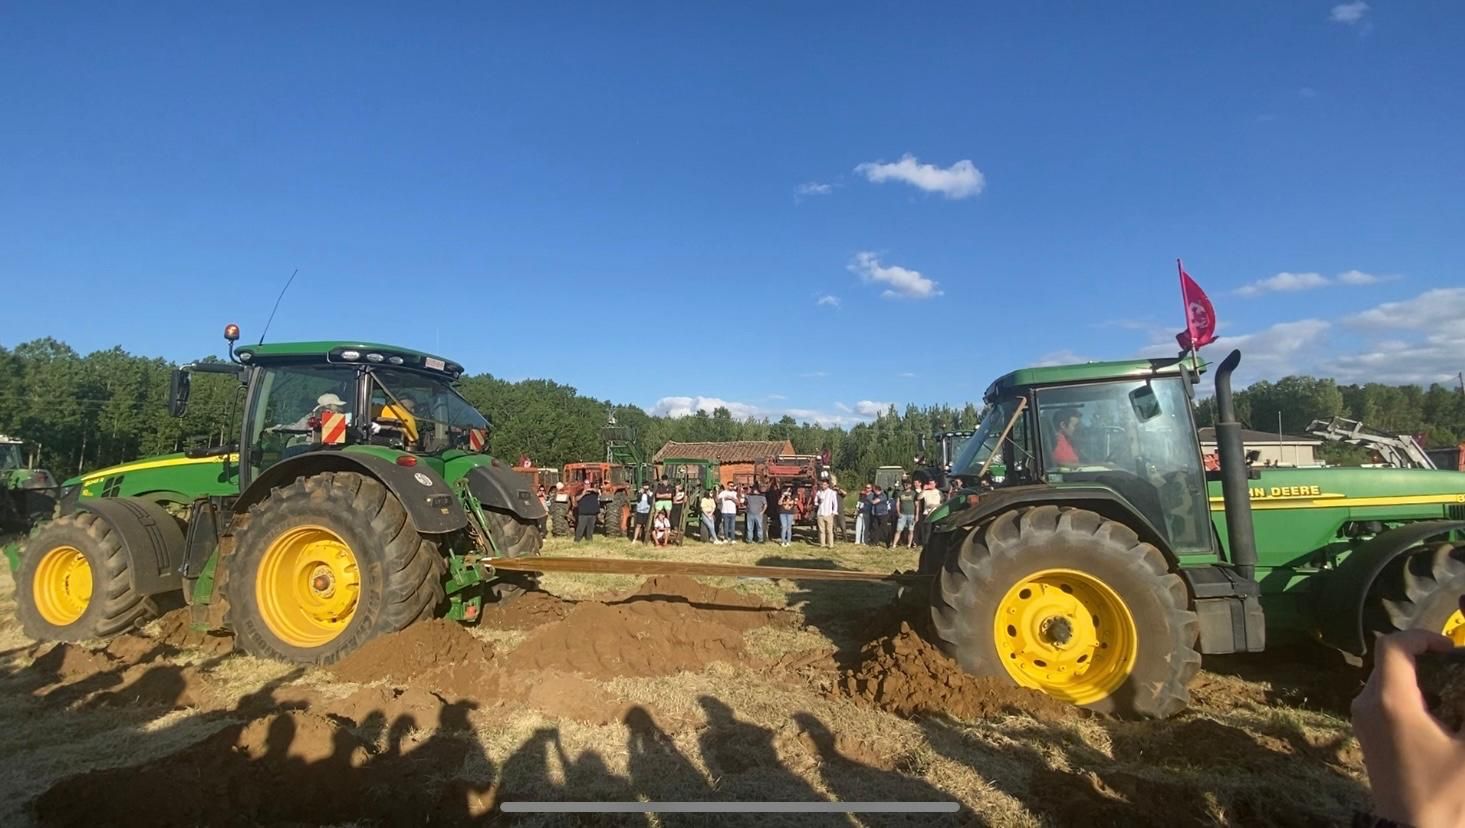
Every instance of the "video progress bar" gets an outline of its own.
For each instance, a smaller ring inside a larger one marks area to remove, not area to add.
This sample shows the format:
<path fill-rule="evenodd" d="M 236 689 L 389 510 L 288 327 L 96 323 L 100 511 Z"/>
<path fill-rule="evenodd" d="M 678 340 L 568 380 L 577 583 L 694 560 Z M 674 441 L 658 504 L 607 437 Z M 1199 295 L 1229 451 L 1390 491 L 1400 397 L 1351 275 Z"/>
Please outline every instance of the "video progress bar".
<path fill-rule="evenodd" d="M 720 802 L 700 801 L 678 802 L 568 802 L 504 801 L 500 806 L 502 811 L 509 813 L 828 813 L 833 814 L 856 813 L 956 813 L 960 806 L 956 801 L 880 802 Z"/>

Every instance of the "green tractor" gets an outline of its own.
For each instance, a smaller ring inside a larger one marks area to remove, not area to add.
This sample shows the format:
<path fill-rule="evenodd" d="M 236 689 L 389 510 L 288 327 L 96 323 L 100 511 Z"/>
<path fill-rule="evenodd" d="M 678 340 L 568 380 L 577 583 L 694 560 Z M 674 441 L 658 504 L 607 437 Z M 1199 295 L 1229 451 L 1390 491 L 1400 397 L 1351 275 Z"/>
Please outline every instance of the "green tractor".
<path fill-rule="evenodd" d="M 934 514 L 933 535 L 921 554 L 921 572 L 932 574 L 931 611 L 937 642 L 970 673 L 998 677 L 1098 711 L 1164 717 L 1183 709 L 1203 654 L 1252 653 L 1278 642 L 1311 638 L 1362 660 L 1377 635 L 1407 628 L 1430 628 L 1465 646 L 1465 620 L 1457 605 L 1465 586 L 1465 474 L 1421 469 L 1247 467 L 1229 385 L 1241 354 L 1233 351 L 1216 369 L 1219 471 L 1206 472 L 1192 416 L 1192 389 L 1202 369 L 1193 357 L 1034 368 L 1015 371 L 996 380 L 986 391 L 987 416 L 953 461 L 953 473 L 968 487 Z M 1005 480 L 990 490 L 977 485 L 996 462 L 1005 465 Z"/>
<path fill-rule="evenodd" d="M 35 530 L 15 555 L 18 614 L 26 634 L 45 641 L 110 637 L 145 621 L 177 598 L 191 605 L 196 626 L 232 628 L 238 646 L 250 654 L 301 663 L 330 663 L 371 639 L 436 614 L 473 622 L 485 604 L 523 592 L 530 576 L 495 572 L 490 560 L 539 554 L 544 508 L 520 474 L 479 451 L 487 442 L 489 422 L 453 389 L 462 366 L 442 358 L 399 347 L 353 342 L 266 343 L 234 349 L 238 328 L 226 328 L 231 361 L 194 363 L 174 371 L 170 412 L 180 417 L 186 408 L 192 373 L 216 373 L 238 378 L 243 404 L 237 444 L 141 460 L 88 473 L 63 483 L 58 517 Z"/>
<path fill-rule="evenodd" d="M 720 484 L 720 461 L 691 458 L 668 457 L 660 461 L 660 474 L 666 477 L 675 485 L 681 485 L 687 496 L 687 507 L 683 510 L 682 519 L 683 526 L 672 527 L 678 531 L 695 532 L 701 523 L 698 502 L 704 492 L 716 492 Z"/>
<path fill-rule="evenodd" d="M 44 469 L 31 468 L 25 461 L 22 440 L 0 434 L 0 532 L 26 532 L 36 523 L 51 516 L 59 488 L 55 477 Z"/>

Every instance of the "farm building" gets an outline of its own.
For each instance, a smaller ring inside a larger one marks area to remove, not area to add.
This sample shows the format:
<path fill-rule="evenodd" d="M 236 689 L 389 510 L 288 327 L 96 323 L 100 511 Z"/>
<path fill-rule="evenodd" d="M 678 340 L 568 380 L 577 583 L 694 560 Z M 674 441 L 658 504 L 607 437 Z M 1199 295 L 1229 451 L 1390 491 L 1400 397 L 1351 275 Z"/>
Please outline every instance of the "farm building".
<path fill-rule="evenodd" d="M 1451 447 L 1433 448 L 1427 450 L 1428 455 L 1438 469 L 1457 471 L 1465 471 L 1465 443 L 1461 443 Z"/>
<path fill-rule="evenodd" d="M 1296 466 L 1317 466 L 1316 449 L 1324 442 L 1316 437 L 1279 434 L 1243 429 L 1242 439 L 1245 450 L 1260 452 L 1255 465 Z M 1215 428 L 1208 427 L 1197 430 L 1203 454 L 1215 453 L 1217 449 Z"/>
<path fill-rule="evenodd" d="M 720 462 L 720 480 L 725 483 L 753 483 L 757 468 L 782 455 L 794 455 L 794 448 L 790 440 L 778 441 L 680 442 L 668 442 L 654 455 L 653 462 L 659 465 L 666 459 L 706 460 Z"/>

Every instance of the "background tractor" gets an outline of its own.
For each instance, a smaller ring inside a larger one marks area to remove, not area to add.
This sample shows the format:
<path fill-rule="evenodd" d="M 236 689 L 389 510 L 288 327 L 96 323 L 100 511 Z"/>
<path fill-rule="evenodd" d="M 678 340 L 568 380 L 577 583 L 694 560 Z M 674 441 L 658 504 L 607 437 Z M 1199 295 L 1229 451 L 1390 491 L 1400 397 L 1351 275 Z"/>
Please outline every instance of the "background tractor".
<path fill-rule="evenodd" d="M 1317 467 L 1247 468 L 1229 382 L 1241 354 L 1232 351 L 1215 373 L 1219 472 L 1206 472 L 1192 416 L 1192 385 L 1199 381 L 1200 364 L 1188 359 L 1144 360 L 1023 369 L 998 378 L 986 391 L 987 415 L 951 465 L 967 489 L 935 513 L 932 538 L 923 550 L 920 571 L 932 574 L 931 611 L 937 642 L 970 673 L 1000 677 L 1097 710 L 1166 717 L 1182 708 L 1203 654 L 1259 652 L 1271 641 L 1316 639 L 1357 659 L 1367 655 L 1375 635 L 1415 626 L 1435 630 L 1465 646 L 1465 622 L 1456 603 L 1465 589 L 1465 474 L 1421 469 Z M 987 491 L 978 482 L 1000 461 L 1007 471 L 1003 483 Z"/>
<path fill-rule="evenodd" d="M 0 434 L 0 532 L 26 532 L 36 523 L 52 515 L 59 488 L 57 480 L 48 470 L 32 468 L 24 456 L 23 443 L 19 439 Z"/>
<path fill-rule="evenodd" d="M 675 485 L 681 485 L 687 496 L 687 505 L 682 514 L 682 526 L 673 527 L 684 532 L 689 532 L 697 529 L 700 523 L 700 513 L 698 509 L 698 501 L 704 492 L 716 492 L 719 486 L 720 476 L 720 463 L 714 460 L 668 457 L 659 462 L 659 474 L 666 477 Z"/>
<path fill-rule="evenodd" d="M 192 373 L 228 374 L 240 383 L 237 442 L 100 469 L 63 483 L 58 517 L 38 527 L 15 553 L 18 615 L 27 635 L 40 640 L 89 640 L 118 634 L 158 613 L 161 605 L 180 598 L 192 606 L 195 624 L 233 629 L 238 647 L 252 654 L 301 663 L 329 663 L 373 638 L 434 615 L 474 621 L 485 603 L 521 592 L 530 575 L 497 573 L 489 561 L 538 554 L 544 509 L 522 476 L 472 448 L 487 445 L 489 423 L 452 387 L 463 368 L 449 360 L 404 348 L 356 342 L 303 342 L 233 347 L 239 329 L 227 327 L 231 362 L 197 362 L 174 371 L 170 413 L 185 413 Z"/>
<path fill-rule="evenodd" d="M 602 506 L 596 531 L 607 536 L 624 537 L 629 533 L 633 492 L 639 490 L 642 484 L 652 482 L 653 466 L 645 461 L 640 451 L 634 428 L 618 425 L 612 413 L 601 431 L 606 447 L 606 461 L 591 463 L 581 462 L 565 464 L 562 478 L 573 501 L 578 501 L 588 482 L 593 481 L 599 489 Z"/>

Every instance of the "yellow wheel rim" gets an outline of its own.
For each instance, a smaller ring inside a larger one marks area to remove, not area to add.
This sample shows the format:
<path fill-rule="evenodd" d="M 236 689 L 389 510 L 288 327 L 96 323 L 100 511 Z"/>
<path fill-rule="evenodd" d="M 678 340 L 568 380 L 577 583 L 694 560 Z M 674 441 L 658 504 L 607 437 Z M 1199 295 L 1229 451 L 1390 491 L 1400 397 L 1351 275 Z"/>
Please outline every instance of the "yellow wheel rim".
<path fill-rule="evenodd" d="M 343 632 L 353 618 L 360 596 L 360 574 L 357 560 L 351 549 L 337 534 L 323 527 L 312 525 L 292 528 L 279 535 L 265 552 L 256 580 L 256 597 L 263 621 L 272 633 L 289 646 L 312 648 L 328 643 Z"/>
<path fill-rule="evenodd" d="M 1465 612 L 1457 610 L 1446 620 L 1442 632 L 1446 637 L 1450 638 L 1457 647 L 1465 647 Z"/>
<path fill-rule="evenodd" d="M 1015 682 L 1073 704 L 1088 704 L 1104 699 L 1120 687 L 1131 673 L 1136 659 L 1138 636 L 1132 614 L 1112 588 L 1091 574 L 1065 569 L 1049 569 L 1029 575 L 1010 588 L 999 603 L 994 619 L 994 642 L 1001 662 Z"/>
<path fill-rule="evenodd" d="M 86 558 L 80 550 L 70 546 L 58 546 L 44 553 L 38 564 L 32 585 L 33 593 L 38 612 L 47 623 L 61 627 L 75 623 L 84 613 L 89 605 L 93 587 L 92 570 Z"/>

